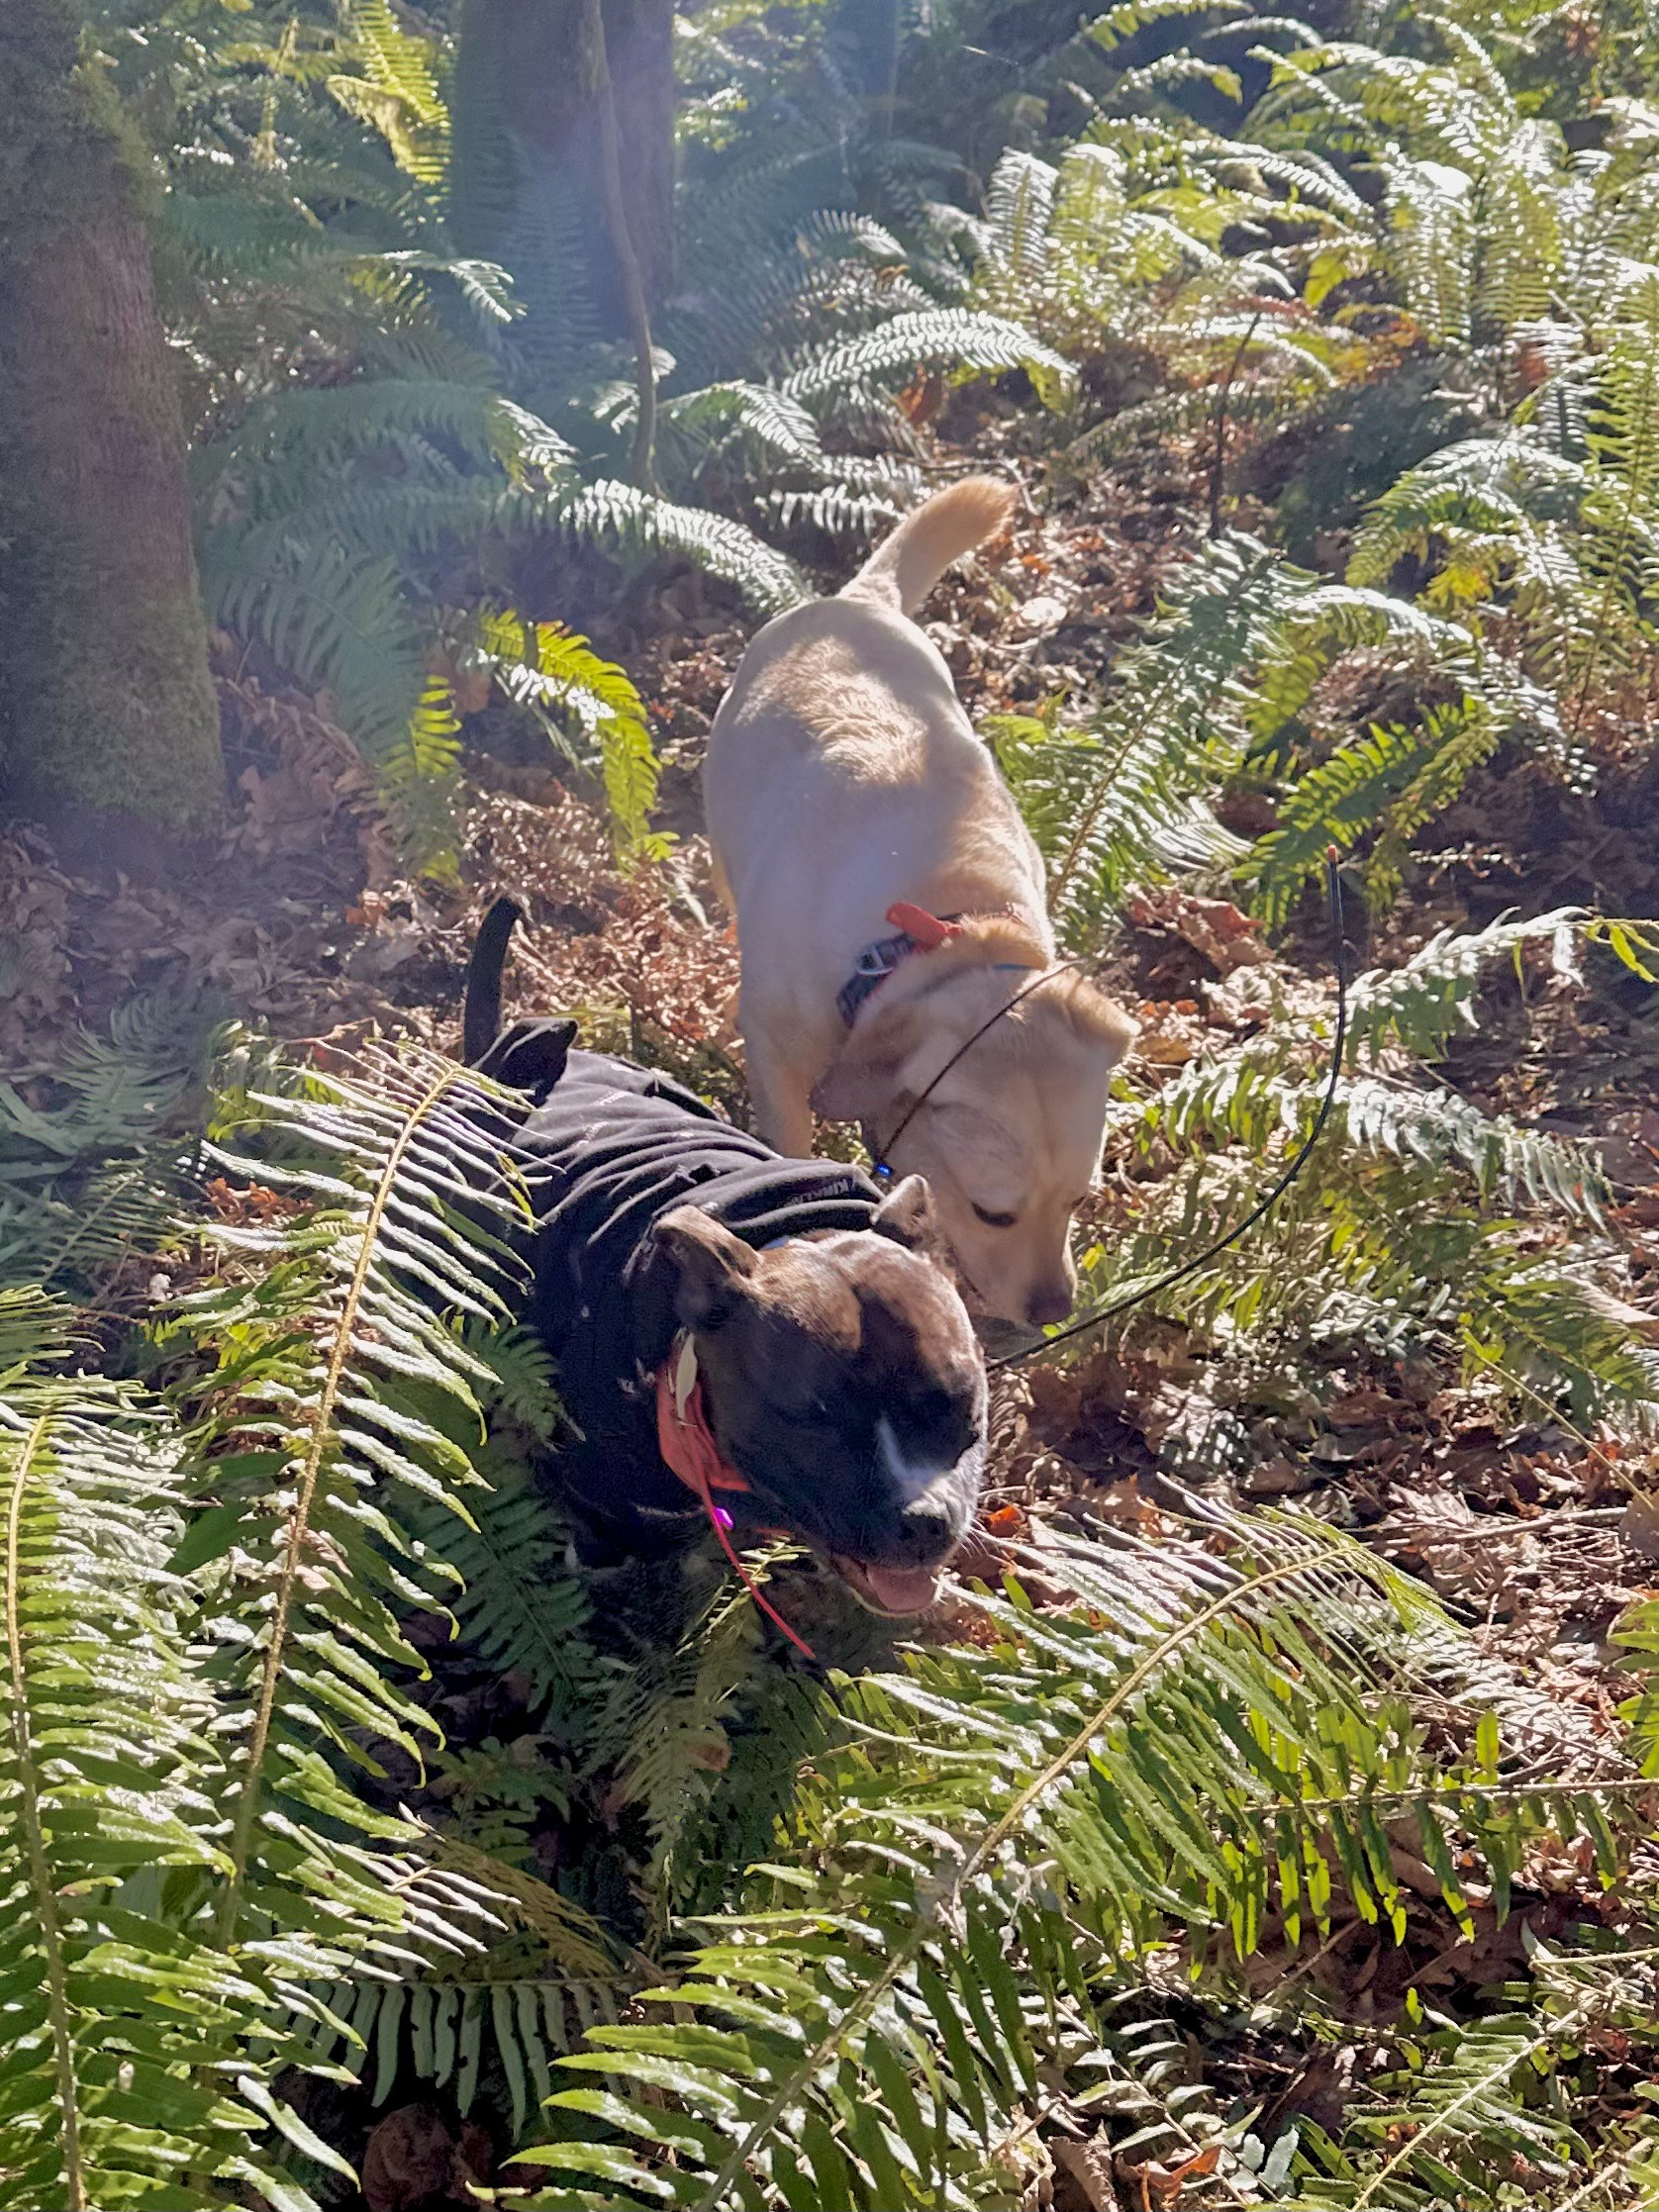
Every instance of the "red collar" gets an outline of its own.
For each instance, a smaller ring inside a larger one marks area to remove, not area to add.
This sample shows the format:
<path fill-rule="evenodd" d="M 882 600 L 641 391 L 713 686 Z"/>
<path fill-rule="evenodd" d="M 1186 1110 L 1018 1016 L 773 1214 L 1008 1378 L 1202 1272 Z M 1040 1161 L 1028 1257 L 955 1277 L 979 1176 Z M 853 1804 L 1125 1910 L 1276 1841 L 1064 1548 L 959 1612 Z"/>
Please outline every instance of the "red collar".
<path fill-rule="evenodd" d="M 761 1592 L 728 1536 L 732 1516 L 715 1501 L 714 1491 L 747 1492 L 749 1485 L 723 1457 L 709 1422 L 694 1339 L 688 1330 L 678 1335 L 655 1379 L 658 1446 L 666 1466 L 701 1501 L 727 1558 L 758 1606 L 808 1660 L 816 1657 L 812 1649 L 787 1623 Z M 789 1531 L 761 1531 L 770 1536 L 788 1536 Z"/>
<path fill-rule="evenodd" d="M 749 1487 L 745 1479 L 723 1458 L 709 1422 L 695 1345 L 689 1332 L 680 1332 L 656 1378 L 657 1436 L 661 1457 L 673 1473 L 701 1499 L 714 1491 L 746 1492 Z"/>

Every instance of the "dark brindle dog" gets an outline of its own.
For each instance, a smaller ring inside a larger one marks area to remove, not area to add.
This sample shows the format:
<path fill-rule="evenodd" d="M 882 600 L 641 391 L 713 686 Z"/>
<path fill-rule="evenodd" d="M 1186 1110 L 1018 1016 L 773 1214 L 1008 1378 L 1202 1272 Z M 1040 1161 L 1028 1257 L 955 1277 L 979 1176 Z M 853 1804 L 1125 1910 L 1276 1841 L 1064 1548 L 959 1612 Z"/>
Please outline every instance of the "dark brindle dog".
<path fill-rule="evenodd" d="M 646 1549 L 710 1516 L 801 1538 L 829 1557 L 862 1601 L 886 1614 L 914 1613 L 932 1599 L 937 1571 L 966 1533 L 978 1502 L 985 1451 L 987 1389 L 982 1359 L 963 1302 L 937 1260 L 929 1192 L 918 1177 L 884 1195 L 866 1175 L 836 1162 L 789 1160 L 723 1120 L 671 1079 L 572 1047 L 573 1022 L 522 1022 L 498 1037 L 502 967 L 518 909 L 501 900 L 486 917 L 468 978 L 465 1035 L 468 1061 L 535 1100 L 515 1146 L 528 1157 L 537 1223 L 529 1320 L 557 1362 L 559 1392 L 581 1439 L 560 1455 L 557 1474 L 584 1514 L 621 1549 Z"/>

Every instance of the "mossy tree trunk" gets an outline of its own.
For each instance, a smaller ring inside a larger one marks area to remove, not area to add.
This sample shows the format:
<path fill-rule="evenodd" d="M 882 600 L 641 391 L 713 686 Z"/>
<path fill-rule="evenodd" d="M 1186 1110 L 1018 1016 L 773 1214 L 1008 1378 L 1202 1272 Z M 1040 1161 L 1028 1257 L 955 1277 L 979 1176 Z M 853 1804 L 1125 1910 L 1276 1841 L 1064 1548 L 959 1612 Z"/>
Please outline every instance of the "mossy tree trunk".
<path fill-rule="evenodd" d="M 176 380 L 153 295 L 147 204 L 154 188 L 143 148 L 129 141 L 114 97 L 79 60 L 79 24 L 69 0 L 5 0 L 0 10 L 0 533 L 5 545 L 0 597 L 0 783 L 12 804 L 82 807 L 183 826 L 203 820 L 223 793 L 219 724 L 194 560 L 184 432 Z"/>
<path fill-rule="evenodd" d="M 512 260 L 511 240 L 523 237 L 526 199 L 550 184 L 566 204 L 580 237 L 603 331 L 614 337 L 632 337 L 636 324 L 606 199 L 602 120 L 587 23 L 589 0 L 464 0 L 455 123 L 456 232 L 463 249 Z M 672 0 L 604 0 L 600 10 L 620 149 L 623 210 L 649 311 L 659 307 L 673 280 L 674 89 Z"/>

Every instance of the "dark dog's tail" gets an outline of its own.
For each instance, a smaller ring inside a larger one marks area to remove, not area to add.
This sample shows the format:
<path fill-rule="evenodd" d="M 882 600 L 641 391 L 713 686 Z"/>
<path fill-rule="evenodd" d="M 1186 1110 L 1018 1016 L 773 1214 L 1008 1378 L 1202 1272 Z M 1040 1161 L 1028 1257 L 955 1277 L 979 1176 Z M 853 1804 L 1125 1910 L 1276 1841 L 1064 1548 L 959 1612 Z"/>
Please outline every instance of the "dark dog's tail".
<path fill-rule="evenodd" d="M 579 1034 L 575 1020 L 559 1017 L 539 1017 L 518 1020 L 506 1031 L 501 1030 L 502 980 L 509 940 L 523 911 L 512 899 L 503 896 L 494 903 L 482 922 L 468 968 L 463 1016 L 463 1056 L 468 1067 L 510 1088 L 528 1091 L 538 1106 L 564 1074 L 569 1051 Z"/>
<path fill-rule="evenodd" d="M 481 925 L 468 968 L 463 1010 L 463 1057 L 468 1066 L 478 1066 L 495 1042 L 501 1029 L 502 982 L 507 952 L 513 929 L 523 916 L 521 908 L 509 897 L 501 897 L 492 905 Z"/>

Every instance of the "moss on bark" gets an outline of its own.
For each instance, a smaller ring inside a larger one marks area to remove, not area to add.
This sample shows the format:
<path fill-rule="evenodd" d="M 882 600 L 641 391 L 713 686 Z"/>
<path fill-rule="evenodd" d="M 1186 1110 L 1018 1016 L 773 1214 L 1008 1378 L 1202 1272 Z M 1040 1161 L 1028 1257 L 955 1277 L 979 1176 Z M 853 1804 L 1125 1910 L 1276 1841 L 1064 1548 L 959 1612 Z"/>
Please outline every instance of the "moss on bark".
<path fill-rule="evenodd" d="M 9 397 L 0 429 L 0 535 L 7 548 L 0 607 L 1 787 L 12 804 L 81 805 L 182 826 L 202 821 L 224 790 L 218 712 L 194 568 L 184 432 L 175 377 L 153 296 L 147 217 L 155 182 L 146 154 L 130 141 L 112 96 L 79 58 L 76 15 L 62 0 L 8 0 L 0 12 L 0 387 Z"/>

